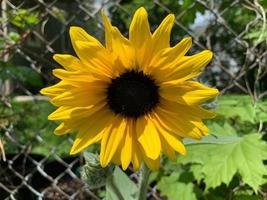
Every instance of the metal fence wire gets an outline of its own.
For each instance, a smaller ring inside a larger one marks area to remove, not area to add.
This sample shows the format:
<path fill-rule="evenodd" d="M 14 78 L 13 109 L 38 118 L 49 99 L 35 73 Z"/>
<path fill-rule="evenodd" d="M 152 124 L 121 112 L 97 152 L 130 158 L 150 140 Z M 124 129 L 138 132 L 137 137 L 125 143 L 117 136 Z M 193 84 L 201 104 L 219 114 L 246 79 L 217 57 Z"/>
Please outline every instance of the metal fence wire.
<path fill-rule="evenodd" d="M 211 49 L 214 53 L 214 59 L 199 79 L 207 85 L 215 86 L 220 89 L 221 93 L 249 94 L 255 102 L 267 96 L 267 55 L 267 42 L 266 15 L 263 5 L 267 3 L 263 0 L 169 0 L 165 1 L 161 0 L 148 1 L 142 0 L 129 0 L 125 1 L 115 0 L 75 0 L 71 1 L 57 0 L 1 0 L 0 34 L 0 148 L 2 153 L 0 171 L 0 199 L 99 199 L 97 191 L 84 191 L 85 186 L 79 177 L 79 168 L 83 162 L 82 156 L 69 157 L 68 152 L 72 142 L 72 136 L 57 137 L 53 135 L 53 130 L 56 124 L 48 121 L 47 116 L 53 109 L 46 99 L 38 94 L 39 90 L 58 81 L 51 75 L 51 70 L 60 66 L 52 60 L 53 53 L 64 53 L 75 54 L 72 49 L 68 32 L 70 26 L 76 25 L 82 27 L 103 43 L 104 37 L 104 32 L 100 14 L 102 9 L 107 13 L 113 23 L 127 36 L 130 19 L 135 9 L 143 5 L 148 10 L 150 23 L 153 31 L 167 13 L 174 13 L 176 17 L 170 43 L 174 44 L 184 37 L 190 35 L 193 39 L 193 46 L 189 54 L 205 49 Z M 162 199 L 153 187 L 149 191 L 149 199 Z M 135 174 L 127 170 L 133 179 L 137 179 L 139 174 Z"/>

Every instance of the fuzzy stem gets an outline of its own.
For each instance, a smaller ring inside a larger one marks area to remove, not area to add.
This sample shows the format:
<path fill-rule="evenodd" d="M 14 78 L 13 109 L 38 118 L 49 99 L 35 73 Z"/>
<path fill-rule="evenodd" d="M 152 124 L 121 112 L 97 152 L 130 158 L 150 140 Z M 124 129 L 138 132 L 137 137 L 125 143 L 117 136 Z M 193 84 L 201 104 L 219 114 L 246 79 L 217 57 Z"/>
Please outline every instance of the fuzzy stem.
<path fill-rule="evenodd" d="M 148 185 L 149 185 L 148 182 L 149 177 L 150 173 L 150 171 L 144 163 L 141 167 L 140 174 L 139 185 L 139 189 L 138 200 L 146 200 Z"/>

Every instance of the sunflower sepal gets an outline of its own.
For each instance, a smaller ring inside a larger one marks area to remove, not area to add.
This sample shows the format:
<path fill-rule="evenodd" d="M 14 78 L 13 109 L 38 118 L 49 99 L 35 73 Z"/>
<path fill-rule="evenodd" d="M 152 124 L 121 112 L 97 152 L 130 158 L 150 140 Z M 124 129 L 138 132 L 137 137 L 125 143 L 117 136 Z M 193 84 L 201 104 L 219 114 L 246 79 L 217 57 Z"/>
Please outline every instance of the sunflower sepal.
<path fill-rule="evenodd" d="M 84 156 L 85 163 L 81 169 L 81 178 L 86 184 L 88 189 L 90 190 L 102 187 L 106 185 L 108 181 L 111 177 L 113 173 L 114 169 L 114 165 L 113 164 L 109 164 L 107 167 L 103 168 L 100 164 L 99 160 L 99 156 L 96 154 L 91 153 L 89 152 L 85 152 L 83 156 Z"/>

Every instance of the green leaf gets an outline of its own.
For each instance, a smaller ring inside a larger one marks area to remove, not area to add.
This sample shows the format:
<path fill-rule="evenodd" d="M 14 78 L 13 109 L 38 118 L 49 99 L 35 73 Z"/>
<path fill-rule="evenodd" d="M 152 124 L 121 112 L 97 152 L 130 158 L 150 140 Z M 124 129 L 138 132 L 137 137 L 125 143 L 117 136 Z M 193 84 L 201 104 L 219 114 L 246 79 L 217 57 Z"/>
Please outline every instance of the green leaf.
<path fill-rule="evenodd" d="M 208 144 L 201 144 L 197 145 L 189 145 L 186 147 L 187 151 L 186 155 L 185 156 L 179 155 L 177 161 L 180 164 L 184 164 L 184 165 L 189 163 L 198 164 L 204 165 L 208 159 L 210 155 L 210 150 L 215 147 L 217 147 L 220 145 Z"/>
<path fill-rule="evenodd" d="M 230 122 L 224 121 L 222 125 L 218 123 L 217 123 L 214 121 L 211 122 L 213 123 L 208 124 L 208 127 L 210 131 L 210 134 L 218 136 L 235 136 L 237 135 L 236 130 L 228 123 Z"/>
<path fill-rule="evenodd" d="M 14 66 L 7 68 L 7 73 L 11 73 L 11 78 L 16 78 L 22 82 L 23 82 L 32 86 L 38 87 L 43 85 L 43 83 L 41 77 L 36 71 L 31 68 L 24 66 L 16 66 L 12 65 Z"/>
<path fill-rule="evenodd" d="M 153 181 L 157 181 L 159 175 L 159 171 L 152 171 L 149 176 L 149 182 L 148 180 L 149 184 L 153 182 Z"/>
<path fill-rule="evenodd" d="M 251 134 L 244 137 L 243 139 L 236 143 L 225 145 L 218 146 L 218 148 L 214 148 L 213 153 L 214 156 L 210 157 L 210 161 L 204 165 L 202 171 L 206 174 L 205 181 L 208 187 L 214 187 L 218 186 L 222 183 L 229 184 L 234 174 L 238 172 L 242 177 L 243 181 L 252 187 L 256 191 L 261 184 L 263 184 L 263 176 L 267 174 L 266 168 L 263 163 L 263 160 L 266 159 L 266 142 L 260 141 L 260 134 Z M 216 174 L 216 176 L 208 176 L 211 174 Z"/>
<path fill-rule="evenodd" d="M 237 95 L 226 95 L 228 96 L 220 97 L 218 100 L 218 106 L 215 110 L 215 112 L 227 118 L 239 118 L 241 121 L 254 123 L 255 122 L 256 112 L 255 108 L 250 97 L 246 95 L 245 96 Z"/>
<path fill-rule="evenodd" d="M 199 181 L 205 177 L 202 171 L 202 165 L 198 164 L 192 164 L 190 167 L 190 173 L 191 171 L 193 175 L 196 180 Z"/>
<path fill-rule="evenodd" d="M 33 25 L 37 24 L 39 20 L 39 13 L 37 12 L 31 11 L 30 13 L 28 10 L 24 9 L 18 9 L 17 8 L 16 13 L 11 13 L 14 15 L 9 16 L 11 20 L 11 23 L 17 27 L 24 29 L 28 29 L 29 28 Z"/>
<path fill-rule="evenodd" d="M 186 156 L 182 156 L 178 158 L 178 162 L 183 164 L 192 163 L 201 164 L 203 168 L 199 168 L 204 175 L 204 180 L 206 184 L 207 188 L 214 188 L 222 184 L 222 183 L 229 184 L 235 174 L 239 173 L 242 177 L 243 182 L 246 183 L 253 188 L 256 192 L 260 185 L 264 183 L 263 175 L 267 175 L 267 171 L 263 163 L 267 156 L 267 146 L 266 142 L 261 140 L 259 134 L 249 134 L 230 144 L 219 145 L 213 144 L 208 144 L 192 145 L 187 147 L 188 153 Z"/>
<path fill-rule="evenodd" d="M 260 43 L 264 41 L 266 41 L 267 37 L 267 31 L 265 28 L 264 30 L 262 26 L 258 26 L 252 29 L 246 34 L 245 34 L 244 38 L 253 41 L 254 45 L 258 45 Z"/>
<path fill-rule="evenodd" d="M 258 110 L 257 115 L 257 119 L 262 121 L 263 122 L 267 122 L 267 101 L 261 101 L 257 102 L 257 108 Z"/>
<path fill-rule="evenodd" d="M 125 199 L 130 200 L 134 200 L 136 195 L 138 191 L 138 189 L 134 182 L 132 182 L 124 172 L 118 167 L 116 167 L 113 175 L 109 180 L 106 185 L 106 199 L 109 200 L 121 200 Z"/>
<path fill-rule="evenodd" d="M 10 79 L 19 80 L 19 81 L 34 87 L 39 87 L 43 85 L 43 82 L 41 77 L 39 73 L 33 69 L 29 67 L 23 66 L 18 66 L 8 62 L 5 63 L 0 61 L 0 78 L 3 80 Z"/>
<path fill-rule="evenodd" d="M 18 42 L 16 41 L 20 40 L 21 36 L 16 32 L 11 31 L 11 32 L 8 33 L 8 37 L 14 42 Z"/>
<path fill-rule="evenodd" d="M 216 137 L 211 135 L 203 137 L 201 140 L 197 140 L 189 139 L 187 138 L 183 140 L 183 141 L 185 145 L 189 145 L 206 144 L 229 144 L 234 143 L 240 140 L 241 138 L 237 136 L 220 136 Z"/>
<path fill-rule="evenodd" d="M 175 172 L 169 176 L 163 177 L 159 182 L 157 185 L 157 189 L 159 189 L 161 193 L 162 196 L 166 196 L 168 199 L 169 200 L 175 200 L 179 199 L 186 200 L 197 200 L 197 197 L 194 191 L 194 185 L 191 183 L 183 183 L 178 181 L 178 180 L 180 176 L 180 172 Z"/>
<path fill-rule="evenodd" d="M 263 200 L 263 197 L 262 197 L 258 195 L 237 195 L 235 196 L 234 196 L 233 200 Z"/>

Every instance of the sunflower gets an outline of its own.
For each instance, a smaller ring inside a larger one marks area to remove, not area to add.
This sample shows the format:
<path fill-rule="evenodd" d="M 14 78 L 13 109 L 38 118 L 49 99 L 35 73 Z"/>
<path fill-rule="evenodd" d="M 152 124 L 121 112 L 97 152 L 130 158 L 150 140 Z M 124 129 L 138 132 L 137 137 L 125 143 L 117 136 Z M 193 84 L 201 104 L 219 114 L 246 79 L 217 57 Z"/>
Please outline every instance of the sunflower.
<path fill-rule="evenodd" d="M 159 169 L 161 152 L 174 161 L 177 152 L 184 155 L 186 151 L 182 139 L 187 138 L 199 139 L 204 135 L 208 135 L 208 128 L 203 124 L 203 119 L 214 118 L 214 113 L 201 107 L 202 102 L 213 97 L 218 94 L 218 89 L 210 88 L 198 82 L 191 80 L 199 75 L 212 58 L 212 51 L 205 50 L 192 56 L 184 56 L 192 45 L 191 37 L 186 37 L 173 47 L 169 45 L 170 34 L 175 18 L 173 14 L 169 14 L 152 34 L 148 22 L 146 10 L 142 6 L 134 14 L 129 31 L 129 39 L 125 38 L 116 27 L 112 26 L 106 15 L 102 11 L 102 17 L 105 30 L 105 46 L 81 28 L 77 27 L 70 27 L 71 42 L 78 57 L 66 54 L 55 54 L 53 59 L 65 68 L 63 69 L 54 69 L 53 74 L 62 81 L 54 85 L 43 89 L 41 93 L 49 97 L 52 104 L 59 108 L 47 117 L 51 120 L 58 120 L 62 122 L 55 130 L 55 135 L 63 135 L 77 130 L 77 135 L 69 154 L 76 154 L 95 143 L 100 143 L 100 165 L 105 168 L 110 162 L 121 165 L 124 170 L 132 163 L 133 169 L 138 170 L 143 160 L 151 170 Z"/>

